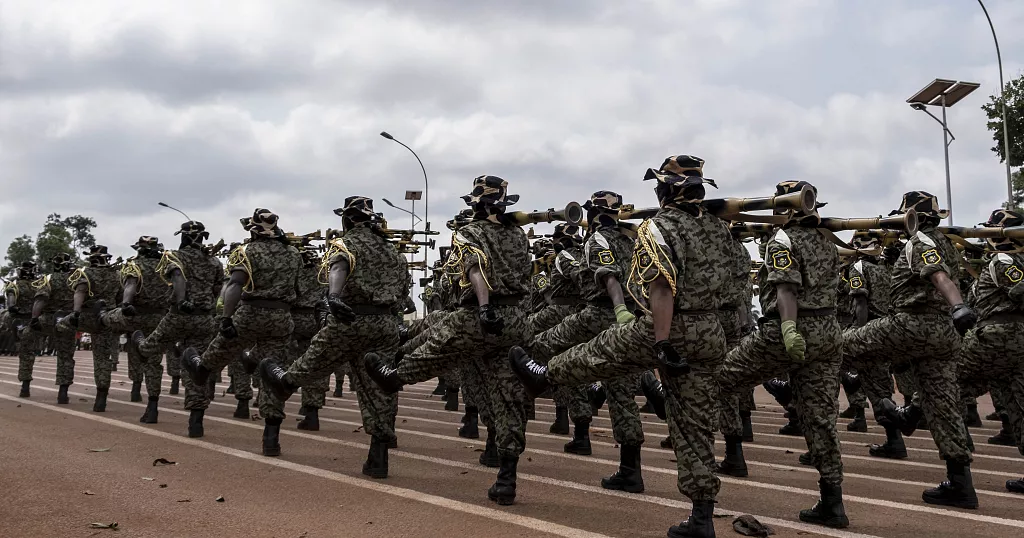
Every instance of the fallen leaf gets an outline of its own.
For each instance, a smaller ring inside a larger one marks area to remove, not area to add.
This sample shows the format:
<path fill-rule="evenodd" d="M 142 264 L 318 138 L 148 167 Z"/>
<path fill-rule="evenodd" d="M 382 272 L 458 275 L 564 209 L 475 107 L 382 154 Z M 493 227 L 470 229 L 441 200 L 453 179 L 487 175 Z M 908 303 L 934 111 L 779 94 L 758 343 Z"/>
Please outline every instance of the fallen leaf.
<path fill-rule="evenodd" d="M 21 404 L 19 404 L 15 407 L 19 408 L 22 407 Z"/>
<path fill-rule="evenodd" d="M 183 503 L 188 503 L 192 501 L 189 499 L 181 499 L 183 500 L 179 500 L 176 502 Z"/>
<path fill-rule="evenodd" d="M 359 426 L 357 429 L 353 430 L 353 433 L 357 433 L 361 431 L 363 428 L 363 426 Z"/>
<path fill-rule="evenodd" d="M 468 474 L 468 471 L 464 471 L 460 472 L 460 475 L 463 475 Z"/>
<path fill-rule="evenodd" d="M 785 453 L 788 454 L 793 454 L 796 453 L 790 450 L 786 450 Z"/>
<path fill-rule="evenodd" d="M 162 488 L 167 488 L 168 486 L 168 484 L 160 484 L 159 487 Z"/>
<path fill-rule="evenodd" d="M 532 462 L 532 457 L 528 457 L 527 460 L 528 462 Z"/>
<path fill-rule="evenodd" d="M 95 495 L 95 493 L 87 490 L 83 492 L 85 495 L 90 496 Z"/>
<path fill-rule="evenodd" d="M 85 398 L 79 398 L 78 401 L 82 402 L 86 402 L 89 401 Z"/>
<path fill-rule="evenodd" d="M 119 385 L 122 386 L 126 383 L 123 382 L 119 382 Z"/>
<path fill-rule="evenodd" d="M 476 446 L 474 445 L 465 445 L 464 448 L 476 448 Z"/>
<path fill-rule="evenodd" d="M 110 448 L 93 448 L 89 449 L 89 452 L 95 452 L 97 453 L 108 452 L 112 449 Z"/>
<path fill-rule="evenodd" d="M 177 463 L 172 461 L 170 461 L 164 458 L 159 458 L 155 460 L 154 459 L 153 466 L 164 465 L 177 465 Z"/>
<path fill-rule="evenodd" d="M 108 523 L 109 524 L 101 523 L 91 523 L 89 528 L 100 529 L 105 529 L 118 530 L 118 522 Z"/>
<path fill-rule="evenodd" d="M 222 496 L 220 496 L 215 499 L 216 502 L 221 502 L 221 503 L 225 502 L 225 498 Z"/>
<path fill-rule="evenodd" d="M 407 421 L 408 420 L 404 419 L 403 418 L 402 423 L 406 423 Z"/>
<path fill-rule="evenodd" d="M 155 481 L 155 479 L 150 477 L 142 477 L 142 480 L 149 481 Z"/>

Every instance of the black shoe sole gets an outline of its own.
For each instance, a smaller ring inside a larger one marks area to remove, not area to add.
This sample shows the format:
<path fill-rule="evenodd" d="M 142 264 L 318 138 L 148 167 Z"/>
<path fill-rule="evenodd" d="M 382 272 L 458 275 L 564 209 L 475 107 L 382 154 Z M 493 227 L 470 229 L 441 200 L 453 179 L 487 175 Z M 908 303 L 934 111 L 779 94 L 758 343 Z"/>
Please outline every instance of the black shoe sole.
<path fill-rule="evenodd" d="M 362 471 L 362 474 L 371 478 L 376 479 L 385 479 L 389 476 L 387 471 L 369 470 L 364 468 Z"/>
<path fill-rule="evenodd" d="M 279 457 L 281 454 L 281 448 L 274 448 L 270 449 L 264 448 L 261 455 L 268 457 Z"/>
<path fill-rule="evenodd" d="M 889 453 L 877 452 L 869 450 L 869 455 L 873 457 L 881 458 L 886 459 L 907 459 L 908 457 L 907 452 Z"/>
<path fill-rule="evenodd" d="M 601 486 L 603 489 L 619 491 L 623 491 L 629 493 L 643 493 L 645 489 L 643 484 L 637 485 L 627 486 L 623 486 L 616 484 L 608 484 L 602 479 Z"/>
<path fill-rule="evenodd" d="M 747 467 L 739 468 L 724 467 L 720 464 L 716 470 L 716 474 L 729 476 L 734 477 L 742 478 L 748 476 L 748 471 Z"/>
<path fill-rule="evenodd" d="M 304 424 L 300 421 L 297 426 L 297 429 L 307 431 L 319 431 L 320 429 L 319 425 L 310 425 Z"/>
<path fill-rule="evenodd" d="M 479 439 L 480 436 L 478 431 L 474 432 L 464 432 L 460 429 L 457 435 L 462 438 L 473 439 Z"/>
<path fill-rule="evenodd" d="M 868 431 L 868 427 L 866 422 L 861 423 L 857 422 L 852 422 L 846 426 L 847 431 L 854 432 L 866 433 Z"/>
<path fill-rule="evenodd" d="M 950 501 L 935 499 L 930 500 L 922 495 L 922 499 L 926 504 L 938 506 L 946 506 L 964 509 L 978 509 L 979 505 L 977 501 Z"/>
<path fill-rule="evenodd" d="M 848 518 L 843 518 L 821 519 L 814 517 L 805 517 L 802 512 L 799 517 L 799 520 L 803 522 L 827 527 L 840 529 L 849 527 L 850 523 Z"/>
<path fill-rule="evenodd" d="M 563 449 L 564 452 L 573 454 L 587 456 L 592 455 L 592 447 L 579 447 L 581 448 L 565 446 Z"/>

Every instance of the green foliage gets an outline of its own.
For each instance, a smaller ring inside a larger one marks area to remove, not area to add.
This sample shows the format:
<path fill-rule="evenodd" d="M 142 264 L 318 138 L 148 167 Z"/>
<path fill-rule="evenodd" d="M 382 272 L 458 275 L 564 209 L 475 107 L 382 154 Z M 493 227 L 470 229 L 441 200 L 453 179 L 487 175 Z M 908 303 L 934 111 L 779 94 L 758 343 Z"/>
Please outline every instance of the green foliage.
<path fill-rule="evenodd" d="M 14 239 L 7 249 L 6 258 L 7 263 L 2 267 L 0 267 L 0 276 L 8 275 L 12 275 L 19 266 L 25 261 L 34 261 L 36 254 L 36 249 L 31 237 L 27 235 L 22 236 Z"/>
<path fill-rule="evenodd" d="M 79 252 L 84 251 L 95 245 L 96 241 L 92 231 L 97 225 L 93 218 L 80 215 L 75 215 L 63 219 L 61 224 L 71 233 L 74 250 Z"/>
<path fill-rule="evenodd" d="M 1014 167 L 1024 166 L 1024 74 L 1006 83 L 1005 90 L 1007 109 L 1007 121 L 1009 125 L 1010 145 L 1010 165 Z M 987 125 L 989 130 L 993 132 L 993 139 L 996 144 L 992 149 L 999 157 L 1001 162 L 1005 160 L 1004 135 L 1003 136 L 1002 99 L 998 96 L 990 96 L 990 101 L 981 107 L 989 119 Z"/>
<path fill-rule="evenodd" d="M 1009 205 L 1004 203 L 1004 208 L 1020 208 L 1024 207 L 1024 168 L 1015 170 L 1011 175 L 1011 179 L 1013 194 L 1012 201 Z"/>
<path fill-rule="evenodd" d="M 79 215 L 64 218 L 58 213 L 48 215 L 42 230 L 38 235 L 35 242 L 27 234 L 15 239 L 9 246 L 7 252 L 7 264 L 0 268 L 0 275 L 11 274 L 23 261 L 32 260 L 37 262 L 40 272 L 48 272 L 52 269 L 50 261 L 56 254 L 67 253 L 80 260 L 81 252 L 96 244 L 92 231 L 97 225 L 93 218 Z"/>
<path fill-rule="evenodd" d="M 75 252 L 72 246 L 73 237 L 60 220 L 58 214 L 58 219 L 48 219 L 42 230 L 37 237 L 36 244 L 36 249 L 41 273 L 52 271 L 50 260 L 55 256 L 61 253 L 68 253 L 75 257 Z"/>

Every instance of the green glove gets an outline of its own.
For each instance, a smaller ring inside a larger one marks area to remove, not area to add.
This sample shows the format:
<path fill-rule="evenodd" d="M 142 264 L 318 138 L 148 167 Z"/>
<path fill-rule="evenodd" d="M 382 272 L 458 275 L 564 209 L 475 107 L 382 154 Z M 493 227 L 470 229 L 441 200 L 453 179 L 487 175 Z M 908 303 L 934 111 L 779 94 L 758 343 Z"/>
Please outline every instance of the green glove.
<path fill-rule="evenodd" d="M 635 320 L 635 316 L 629 311 L 625 304 L 615 305 L 614 310 L 616 318 L 616 322 L 621 325 L 628 323 Z"/>
<path fill-rule="evenodd" d="M 224 306 L 224 302 L 222 296 L 220 299 L 219 297 L 215 307 L 215 311 L 217 315 L 223 315 Z"/>
<path fill-rule="evenodd" d="M 782 321 L 781 327 L 781 331 L 783 339 L 788 355 L 793 359 L 799 362 L 803 362 L 805 357 L 806 345 L 804 338 L 797 329 L 796 322 L 792 320 Z"/>

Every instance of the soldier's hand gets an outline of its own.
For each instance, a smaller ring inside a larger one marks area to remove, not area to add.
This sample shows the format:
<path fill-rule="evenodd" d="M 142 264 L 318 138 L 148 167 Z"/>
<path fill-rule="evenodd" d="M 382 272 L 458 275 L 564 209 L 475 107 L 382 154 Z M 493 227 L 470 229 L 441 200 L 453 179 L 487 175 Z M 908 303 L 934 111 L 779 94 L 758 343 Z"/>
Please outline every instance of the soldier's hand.
<path fill-rule="evenodd" d="M 30 320 L 29 327 L 33 332 L 42 332 L 43 328 L 40 321 L 39 317 L 34 317 Z"/>
<path fill-rule="evenodd" d="M 479 316 L 482 330 L 486 334 L 496 335 L 500 336 L 503 332 L 505 323 L 503 319 L 493 307 L 494 306 L 488 304 L 479 306 Z"/>
<path fill-rule="evenodd" d="M 974 310 L 965 304 L 961 303 L 952 307 L 951 314 L 953 324 L 960 336 L 964 336 L 968 330 L 972 329 L 977 324 L 978 317 Z"/>
<path fill-rule="evenodd" d="M 232 339 L 237 337 L 238 335 L 237 329 L 234 326 L 232 318 L 228 317 L 223 317 L 221 320 L 219 333 L 225 338 Z"/>
<path fill-rule="evenodd" d="M 195 312 L 195 307 L 192 301 L 186 299 L 181 301 L 177 305 L 177 309 L 180 313 L 187 314 L 191 314 Z"/>
<path fill-rule="evenodd" d="M 353 322 L 357 317 L 355 313 L 341 298 L 339 294 L 330 294 L 327 299 L 328 306 L 331 314 L 339 322 L 347 325 Z"/>
<path fill-rule="evenodd" d="M 883 250 L 883 257 L 887 264 L 891 266 L 895 263 L 902 251 L 902 250 L 898 244 L 894 244 L 886 247 Z"/>
<path fill-rule="evenodd" d="M 133 304 L 127 303 L 122 303 L 121 307 L 121 311 L 124 316 L 128 317 L 132 317 L 137 313 Z"/>
<path fill-rule="evenodd" d="M 806 343 L 803 337 L 797 329 L 796 322 L 792 320 L 782 321 L 781 329 L 783 340 L 787 353 L 791 358 L 799 362 L 804 361 L 806 349 Z"/>
<path fill-rule="evenodd" d="M 67 323 L 70 326 L 77 329 L 79 327 L 80 317 L 81 313 L 78 311 L 74 311 L 69 315 Z"/>
<path fill-rule="evenodd" d="M 20 314 L 20 310 L 21 309 L 16 306 L 12 306 L 7 309 L 10 314 L 13 315 L 18 315 Z"/>
<path fill-rule="evenodd" d="M 681 357 L 677 351 L 668 340 L 660 340 L 654 344 L 653 348 L 656 360 L 660 366 L 668 374 L 672 376 L 678 376 L 690 374 L 691 369 L 685 358 Z"/>
<path fill-rule="evenodd" d="M 617 324 L 621 325 L 626 324 L 635 320 L 636 318 L 628 309 L 625 304 L 615 305 L 614 310 Z"/>

